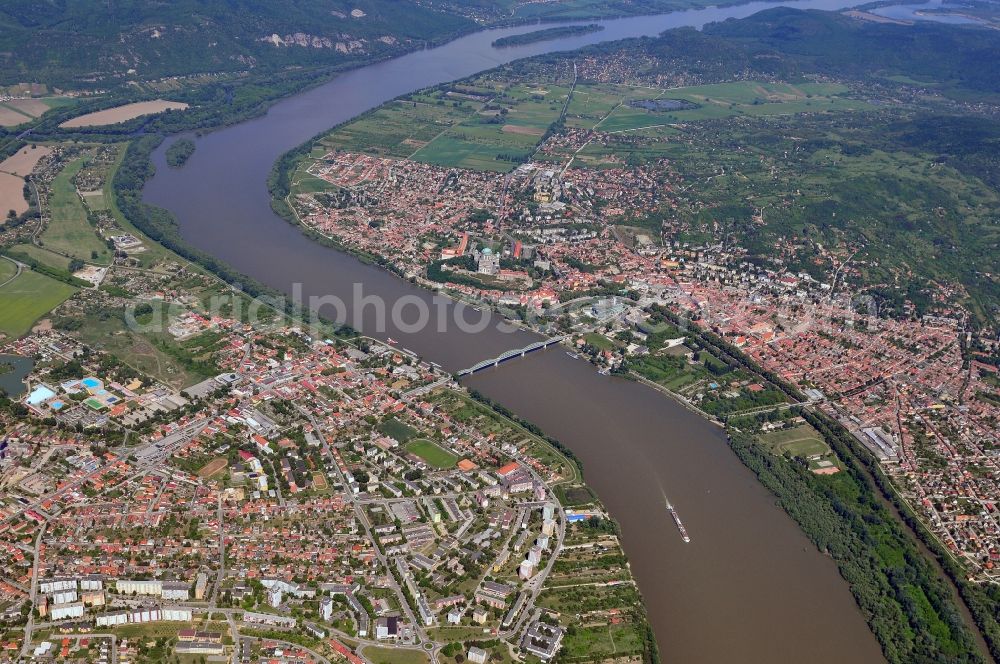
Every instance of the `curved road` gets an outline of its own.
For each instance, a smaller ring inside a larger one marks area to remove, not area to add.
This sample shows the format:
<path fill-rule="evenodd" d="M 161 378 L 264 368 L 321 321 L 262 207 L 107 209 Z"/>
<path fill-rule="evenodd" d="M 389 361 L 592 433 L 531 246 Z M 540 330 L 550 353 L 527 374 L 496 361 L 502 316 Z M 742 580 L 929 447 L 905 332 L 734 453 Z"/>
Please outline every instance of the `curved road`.
<path fill-rule="evenodd" d="M 0 284 L 0 288 L 1 288 L 14 281 L 18 277 L 20 276 L 23 271 L 24 266 L 19 262 L 6 256 L 0 255 L 0 259 L 5 260 L 15 265 L 16 269 L 15 274 Z"/>
<path fill-rule="evenodd" d="M 881 661 L 881 652 L 834 563 L 822 555 L 732 452 L 715 426 L 642 384 L 598 375 L 590 364 L 570 359 L 562 349 L 549 349 L 462 381 L 536 424 L 572 449 L 589 471 L 587 481 L 622 528 L 622 541 L 665 659 L 690 662 L 735 661 Z M 309 138 L 397 96 L 425 86 L 455 80 L 518 58 L 612 40 L 656 34 L 665 29 L 743 17 L 783 3 L 754 3 L 603 22 L 604 32 L 499 51 L 489 46 L 496 37 L 532 30 L 532 26 L 476 33 L 450 43 L 356 70 L 273 106 L 266 115 L 195 138 L 198 148 L 183 169 L 167 169 L 163 155 L 169 140 L 153 155 L 157 173 L 145 188 L 144 201 L 173 211 L 184 240 L 256 279 L 285 293 L 346 303 L 346 322 L 372 337 L 392 337 L 422 357 L 453 371 L 539 339 L 525 332 L 502 333 L 494 320 L 474 332 L 448 320 L 437 329 L 377 324 L 379 316 L 401 302 L 419 299 L 435 314 L 458 318 L 459 307 L 380 269 L 314 242 L 272 212 L 266 182 L 276 158 Z M 684 544 L 662 504 L 665 493 L 682 515 L 693 541 Z M 801 8 L 833 10 L 850 5 L 847 0 L 807 0 L 787 3 Z M 478 315 L 466 306 L 462 320 L 475 324 Z M 772 638 L 775 624 L 782 625 L 782 639 Z"/>

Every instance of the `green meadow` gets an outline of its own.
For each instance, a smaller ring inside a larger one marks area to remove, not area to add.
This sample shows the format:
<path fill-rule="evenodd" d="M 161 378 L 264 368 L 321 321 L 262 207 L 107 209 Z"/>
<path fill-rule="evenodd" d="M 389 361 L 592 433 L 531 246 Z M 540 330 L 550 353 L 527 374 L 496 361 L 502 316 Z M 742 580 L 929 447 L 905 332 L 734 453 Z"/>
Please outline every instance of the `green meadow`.
<path fill-rule="evenodd" d="M 26 269 L 20 276 L 0 288 L 0 333 L 10 337 L 18 337 L 29 331 L 34 323 L 72 295 L 76 289 L 63 283 Z"/>
<path fill-rule="evenodd" d="M 105 264 L 110 262 L 111 253 L 105 243 L 100 239 L 88 220 L 87 211 L 71 180 L 85 165 L 86 157 L 80 157 L 65 167 L 53 181 L 49 205 L 51 212 L 51 219 L 41 237 L 44 246 L 61 254 L 87 261 L 94 261 Z"/>

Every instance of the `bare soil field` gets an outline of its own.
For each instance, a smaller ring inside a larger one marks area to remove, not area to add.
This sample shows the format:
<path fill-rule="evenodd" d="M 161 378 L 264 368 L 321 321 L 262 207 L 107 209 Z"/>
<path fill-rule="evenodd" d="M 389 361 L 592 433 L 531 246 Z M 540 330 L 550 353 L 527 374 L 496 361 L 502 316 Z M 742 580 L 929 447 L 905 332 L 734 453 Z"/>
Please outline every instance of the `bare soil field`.
<path fill-rule="evenodd" d="M 145 115 L 159 113 L 170 109 L 180 110 L 185 109 L 189 106 L 184 103 L 161 100 L 155 100 L 144 102 L 138 102 L 83 115 L 69 120 L 61 124 L 60 128 L 73 128 L 89 126 L 101 126 L 119 123 Z"/>
<path fill-rule="evenodd" d="M 6 103 L 15 109 L 33 117 L 37 117 L 43 114 L 49 110 L 50 106 L 40 99 L 27 98 L 29 99 L 15 99 Z"/>
<path fill-rule="evenodd" d="M 23 189 L 24 181 L 21 177 L 7 173 L 0 173 L 0 227 L 3 223 L 2 219 L 6 217 L 8 210 L 14 210 L 18 215 L 28 210 L 28 204 L 23 195 Z"/>
<path fill-rule="evenodd" d="M 5 126 L 14 126 L 31 120 L 31 117 L 4 106 L 0 106 L 0 125 Z"/>
<path fill-rule="evenodd" d="M 545 129 L 507 124 L 503 126 L 502 131 L 506 133 L 518 134 L 532 136 L 541 136 L 545 133 Z"/>
<path fill-rule="evenodd" d="M 228 464 L 228 460 L 224 457 L 218 457 L 207 464 L 198 471 L 198 476 L 202 478 L 209 478 L 225 469 Z"/>
<path fill-rule="evenodd" d="M 26 146 L 0 163 L 0 171 L 15 175 L 24 176 L 32 172 L 39 160 L 43 157 L 51 153 L 51 149 L 44 146 Z"/>

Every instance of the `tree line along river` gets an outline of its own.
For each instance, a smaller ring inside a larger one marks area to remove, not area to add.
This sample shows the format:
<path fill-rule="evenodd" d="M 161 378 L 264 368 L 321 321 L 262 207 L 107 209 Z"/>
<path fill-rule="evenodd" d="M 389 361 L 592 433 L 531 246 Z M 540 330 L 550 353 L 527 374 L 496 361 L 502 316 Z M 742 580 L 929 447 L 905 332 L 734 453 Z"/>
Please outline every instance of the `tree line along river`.
<path fill-rule="evenodd" d="M 672 662 L 882 662 L 881 652 L 832 560 L 820 554 L 729 449 L 720 429 L 652 389 L 626 380 L 599 375 L 592 366 L 554 347 L 477 374 L 464 382 L 538 426 L 570 448 L 583 463 L 587 481 L 622 527 L 623 544 L 644 599 L 663 659 Z M 617 39 L 657 34 L 666 29 L 746 16 L 777 3 L 758 3 L 602 21 L 603 31 L 498 50 L 490 45 L 498 38 L 537 29 L 533 26 L 481 31 L 440 46 L 350 71 L 320 86 L 277 103 L 264 116 L 196 138 L 197 148 L 183 168 L 165 167 L 166 141 L 153 156 L 157 172 L 144 189 L 144 200 L 174 213 L 184 240 L 264 284 L 287 293 L 299 287 L 303 296 L 334 295 L 349 303 L 356 287 L 389 303 L 411 297 L 453 313 L 454 304 L 342 252 L 316 244 L 272 212 L 265 180 L 278 157 L 320 132 L 398 96 L 428 86 L 459 79 L 515 59 Z M 375 307 L 364 307 L 347 321 L 368 334 L 397 339 L 401 345 L 453 372 L 534 340 L 530 333 L 504 333 L 492 322 L 473 334 L 452 324 L 440 332 L 434 324 L 420 331 L 392 326 L 378 331 Z M 664 506 L 667 496 L 682 517 L 693 541 L 684 543 Z M 832 10 L 848 6 L 846 0 L 808 0 L 792 6 Z M 472 311 L 465 316 L 472 322 L 481 314 Z"/>

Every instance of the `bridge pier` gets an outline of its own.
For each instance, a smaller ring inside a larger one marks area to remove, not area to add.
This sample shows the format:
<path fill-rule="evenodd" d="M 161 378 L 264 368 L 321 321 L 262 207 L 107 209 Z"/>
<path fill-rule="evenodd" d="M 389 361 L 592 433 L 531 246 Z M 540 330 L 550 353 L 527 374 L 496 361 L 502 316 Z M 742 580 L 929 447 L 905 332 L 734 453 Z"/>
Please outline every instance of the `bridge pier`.
<path fill-rule="evenodd" d="M 544 341 L 536 342 L 524 348 L 511 350 L 506 352 L 495 358 L 484 360 L 477 364 L 467 369 L 462 370 L 457 373 L 459 377 L 473 374 L 480 370 L 487 368 L 491 366 L 496 367 L 502 362 L 515 357 L 523 357 L 527 354 L 536 350 L 548 348 L 551 345 L 559 343 L 569 337 L 566 335 L 561 337 L 551 338 Z"/>

